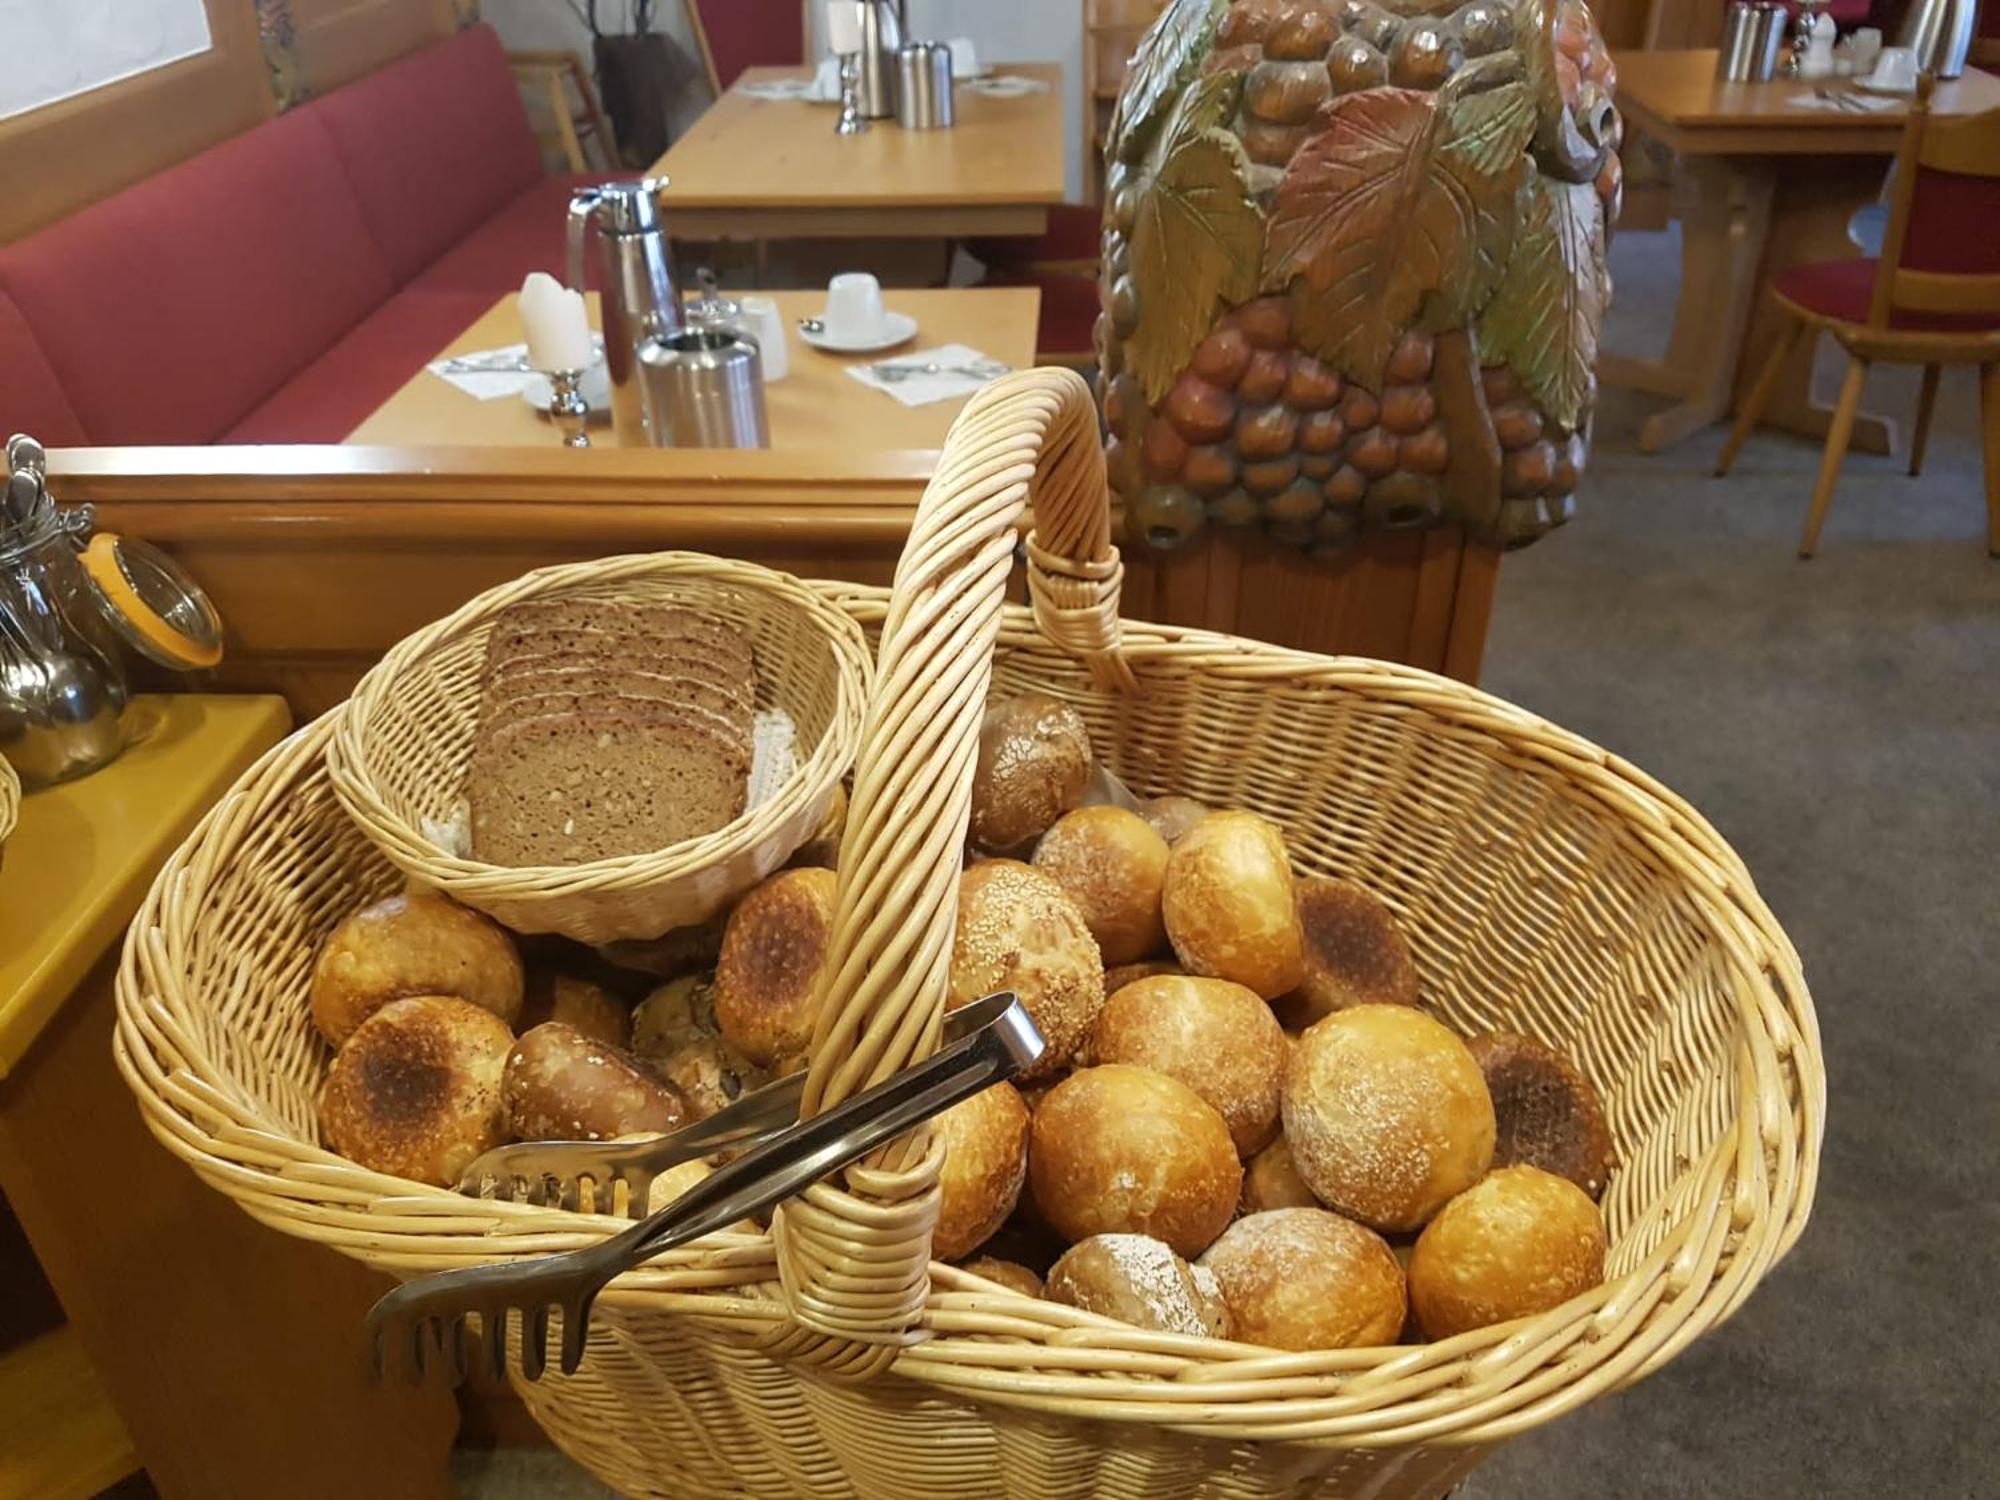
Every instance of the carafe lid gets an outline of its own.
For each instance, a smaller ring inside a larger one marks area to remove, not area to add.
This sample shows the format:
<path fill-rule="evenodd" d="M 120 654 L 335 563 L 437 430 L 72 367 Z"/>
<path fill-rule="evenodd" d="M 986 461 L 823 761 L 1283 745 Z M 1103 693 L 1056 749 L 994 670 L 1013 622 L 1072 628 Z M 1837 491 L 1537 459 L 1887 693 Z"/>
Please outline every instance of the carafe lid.
<path fill-rule="evenodd" d="M 200 586 L 170 556 L 141 539 L 100 531 L 81 552 L 81 564 L 107 606 L 104 613 L 124 641 L 148 659 L 174 670 L 196 670 L 216 666 L 224 656 L 221 619 Z"/>

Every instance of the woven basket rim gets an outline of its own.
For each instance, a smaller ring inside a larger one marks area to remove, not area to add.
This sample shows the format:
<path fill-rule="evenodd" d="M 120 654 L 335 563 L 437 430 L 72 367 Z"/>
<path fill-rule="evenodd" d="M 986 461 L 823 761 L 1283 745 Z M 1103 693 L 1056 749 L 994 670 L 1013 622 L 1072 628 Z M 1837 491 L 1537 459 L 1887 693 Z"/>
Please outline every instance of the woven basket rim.
<path fill-rule="evenodd" d="M 22 786 L 17 773 L 5 757 L 0 755 L 0 846 L 11 835 L 18 818 L 22 794 Z"/>
<path fill-rule="evenodd" d="M 1659 1194 L 1652 1208 L 1673 1220 L 1655 1248 L 1629 1271 L 1553 1310 L 1431 1344 L 1292 1354 L 1221 1341 L 1154 1333 L 1003 1290 L 935 1261 L 923 1340 L 900 1351 L 891 1369 L 905 1377 L 1019 1409 L 1162 1426 L 1208 1436 L 1358 1447 L 1493 1443 L 1642 1377 L 1731 1313 L 1802 1231 L 1813 1200 L 1825 1105 L 1817 1025 L 1795 954 L 1728 845 L 1693 808 L 1594 744 L 1498 697 L 1418 669 L 1356 657 L 1317 657 L 1205 632 L 1127 622 L 1124 649 L 1143 674 L 1147 663 L 1174 661 L 1226 677 L 1308 676 L 1303 688 L 1355 693 L 1465 733 L 1573 783 L 1606 808 L 1658 859 L 1677 863 L 1691 903 L 1730 968 L 1740 1021 L 1730 1047 L 1741 1082 L 1734 1124 Z M 156 1136 L 258 1219 L 402 1275 L 580 1247 L 619 1231 L 622 1221 L 515 1203 L 481 1202 L 374 1172 L 288 1136 L 177 1022 L 163 992 L 177 979 L 161 906 L 189 900 L 202 878 L 324 756 L 338 725 L 325 719 L 289 737 L 250 769 L 167 864 L 130 931 L 119 976 L 118 1059 Z M 673 1252 L 613 1282 L 604 1297 L 721 1325 L 766 1330 L 784 1321 L 784 1305 L 745 1286 L 777 1276 L 769 1235 L 720 1235 Z M 839 582 L 809 585 L 861 622 L 881 618 L 889 591 Z M 1048 646 L 1025 607 L 1007 607 L 999 647 Z"/>
<path fill-rule="evenodd" d="M 867 645 L 857 621 L 803 581 L 761 565 L 684 551 L 616 556 L 537 569 L 481 595 L 399 643 L 362 677 L 348 701 L 327 716 L 337 723 L 327 760 L 337 798 L 398 867 L 458 894 L 518 896 L 526 892 L 559 896 L 643 887 L 686 866 L 706 866 L 740 843 L 752 819 L 771 817 L 805 797 L 830 760 L 851 761 L 870 673 Z M 360 738 L 371 709 L 388 698 L 412 663 L 469 632 L 510 603 L 562 594 L 574 585 L 665 576 L 677 581 L 711 582 L 750 590 L 799 611 L 822 625 L 838 671 L 836 713 L 811 753 L 771 797 L 715 831 L 656 850 L 561 866 L 502 866 L 452 854 L 398 814 L 372 776 Z"/>

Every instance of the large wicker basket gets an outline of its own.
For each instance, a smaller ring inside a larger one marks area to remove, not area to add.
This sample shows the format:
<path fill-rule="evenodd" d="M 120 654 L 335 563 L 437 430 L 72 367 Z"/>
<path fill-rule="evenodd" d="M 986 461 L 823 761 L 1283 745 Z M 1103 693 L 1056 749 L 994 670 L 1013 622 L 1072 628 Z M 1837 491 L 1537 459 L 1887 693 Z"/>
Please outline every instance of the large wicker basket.
<path fill-rule="evenodd" d="M 349 814 L 405 873 L 525 933 L 557 932 L 590 944 L 656 937 L 668 929 L 704 922 L 778 867 L 823 824 L 856 750 L 871 675 L 866 644 L 855 621 L 801 581 L 757 565 L 695 554 L 667 553 L 602 559 L 544 568 L 481 594 L 448 617 L 404 639 L 365 676 L 338 722 L 329 754 L 335 788 Z M 690 605 L 733 624 L 752 642 L 757 662 L 757 708 L 783 710 L 794 727 L 798 765 L 775 793 L 719 830 L 660 850 L 564 867 L 506 867 L 484 863 L 444 847 L 437 829 L 455 814 L 473 745 L 487 637 L 508 605 L 558 597 L 613 602 Z"/>
<path fill-rule="evenodd" d="M 4 757 L 0 757 L 0 857 L 4 857 L 4 845 L 17 820 L 22 792 L 21 785 L 17 774 L 11 765 Z"/>
<path fill-rule="evenodd" d="M 1096 418 L 1076 377 L 1043 369 L 1001 381 L 960 417 L 918 517 L 893 592 L 825 586 L 882 644 L 844 845 L 831 982 L 808 1083 L 809 1108 L 846 1095 L 935 1044 L 978 717 L 988 690 L 1049 689 L 1079 706 L 1105 759 L 1133 786 L 1252 808 L 1283 822 L 1303 868 L 1361 878 L 1391 901 L 1412 937 L 1429 1003 L 1459 1027 L 1515 1026 L 1563 1047 L 1604 1089 L 1622 1163 L 1604 1203 L 1613 1243 L 1606 1284 L 1542 1316 L 1427 1345 L 1295 1354 L 1148 1332 L 1010 1293 L 927 1260 L 938 1152 L 925 1132 L 782 1208 L 771 1235 L 719 1234 L 619 1280 L 601 1301 L 584 1367 L 518 1389 L 561 1446 L 611 1484 L 635 1496 L 906 1498 L 1438 1496 L 1498 1442 L 1646 1375 L 1734 1311 L 1802 1230 L 1812 1200 L 1825 1100 L 1816 1025 L 1795 955 L 1728 846 L 1672 793 L 1579 738 L 1460 684 L 1382 663 L 1318 658 L 1197 632 L 1118 623 Z M 155 1134 L 258 1219 L 401 1274 L 578 1246 L 614 1231 L 616 1222 L 514 1204 L 478 1203 L 361 1170 L 316 1145 L 313 1102 L 326 1059 L 306 1016 L 312 946 L 346 910 L 398 880 L 331 795 L 325 722 L 268 754 L 169 863 L 134 926 L 119 979 L 118 1055 Z M 1033 612 L 1001 606 L 1018 516 L 1033 493 Z"/>

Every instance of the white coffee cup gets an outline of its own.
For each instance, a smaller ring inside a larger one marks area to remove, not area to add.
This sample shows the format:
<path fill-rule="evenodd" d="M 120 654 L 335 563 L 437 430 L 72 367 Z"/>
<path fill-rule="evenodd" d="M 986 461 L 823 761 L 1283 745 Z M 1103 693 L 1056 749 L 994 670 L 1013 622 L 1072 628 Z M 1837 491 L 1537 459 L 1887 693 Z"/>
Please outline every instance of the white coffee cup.
<path fill-rule="evenodd" d="M 1883 49 L 1883 34 L 1879 28 L 1861 27 L 1850 34 L 1849 45 L 1857 70 L 1865 74 L 1873 69 Z"/>
<path fill-rule="evenodd" d="M 879 281 L 873 274 L 862 272 L 849 272 L 835 275 L 829 283 L 826 305 L 822 317 L 826 335 L 834 341 L 844 343 L 862 342 L 881 336 L 886 319 Z"/>
<path fill-rule="evenodd" d="M 1916 53 L 1911 47 L 1890 46 L 1881 48 L 1870 82 L 1880 88 L 1902 91 L 1914 90 L 1917 79 Z"/>
<path fill-rule="evenodd" d="M 775 300 L 762 296 L 745 296 L 740 299 L 742 321 L 747 331 L 759 344 L 763 374 L 767 383 L 783 379 L 789 371 L 789 360 L 786 329 Z"/>
<path fill-rule="evenodd" d="M 965 79 L 979 76 L 979 62 L 975 43 L 970 37 L 953 37 L 946 43 L 951 53 L 953 75 L 954 79 Z"/>

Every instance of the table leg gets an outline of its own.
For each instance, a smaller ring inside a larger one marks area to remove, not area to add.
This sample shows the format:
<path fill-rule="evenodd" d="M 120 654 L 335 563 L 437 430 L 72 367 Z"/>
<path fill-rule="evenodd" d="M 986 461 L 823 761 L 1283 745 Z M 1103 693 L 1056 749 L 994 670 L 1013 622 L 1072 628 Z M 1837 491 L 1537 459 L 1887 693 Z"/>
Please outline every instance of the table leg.
<path fill-rule="evenodd" d="M 261 1226 L 153 1139 L 115 1066 L 112 1053 L 114 952 L 87 978 L 0 1089 L 0 1181 L 159 1493 L 169 1500 L 350 1500 L 357 1496 L 451 1500 L 449 1453 L 457 1422 L 455 1402 L 442 1387 L 375 1387 L 363 1374 L 361 1316 L 389 1280 L 334 1252 Z"/>
<path fill-rule="evenodd" d="M 1848 230 L 1855 212 L 1879 196 L 1886 168 L 1880 157 L 1816 157 L 1795 159 L 1781 168 L 1756 283 L 1767 288 L 1774 273 L 1789 266 L 1857 257 L 1861 252 Z M 1820 340 L 1809 335 L 1787 359 L 1759 423 L 1818 439 L 1827 436 L 1834 409 L 1812 395 L 1813 360 Z M 1743 341 L 1735 376 L 1736 391 L 1747 394 L 1785 321 L 1766 296 L 1762 296 Z M 1898 430 L 1894 420 L 1864 411 L 1855 416 L 1848 447 L 1877 454 L 1894 451 Z"/>
<path fill-rule="evenodd" d="M 1733 158 L 1699 156 L 1686 159 L 1684 197 L 1681 210 L 1682 256 L 1681 287 L 1666 356 L 1657 363 L 1608 354 L 1599 361 L 1604 382 L 1678 398 L 1678 403 L 1646 420 L 1637 443 L 1642 452 L 1653 453 L 1716 422 L 1730 411 L 1742 339 L 1754 305 L 1775 177 L 1768 164 Z"/>

